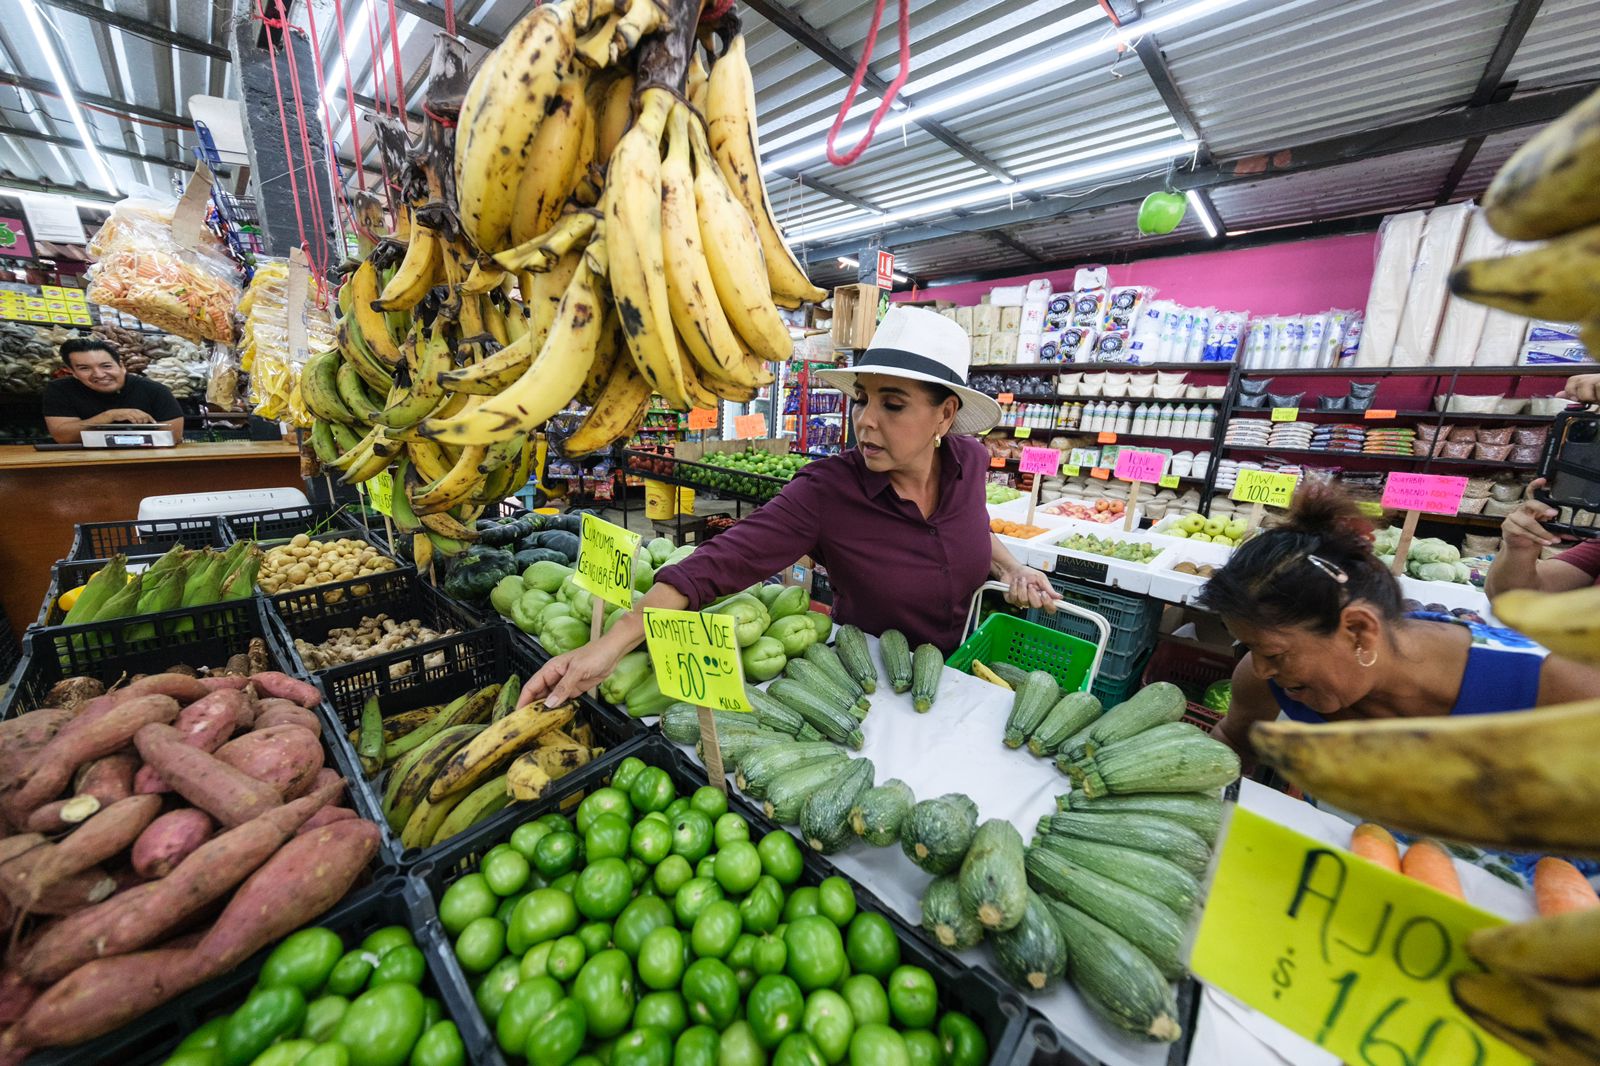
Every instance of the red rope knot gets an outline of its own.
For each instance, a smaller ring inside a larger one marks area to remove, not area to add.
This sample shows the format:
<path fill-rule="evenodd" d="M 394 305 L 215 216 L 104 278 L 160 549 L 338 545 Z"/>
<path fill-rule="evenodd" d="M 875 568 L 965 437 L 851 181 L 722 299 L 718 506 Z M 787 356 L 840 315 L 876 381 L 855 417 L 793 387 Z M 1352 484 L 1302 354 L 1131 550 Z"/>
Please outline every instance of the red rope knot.
<path fill-rule="evenodd" d="M 851 84 L 827 137 L 826 156 L 833 165 L 843 167 L 855 162 L 870 144 L 880 123 L 908 78 L 910 69 L 909 0 L 899 0 L 899 39 L 898 72 L 888 87 L 861 140 L 849 151 L 841 155 L 835 148 L 835 141 L 865 78 L 883 15 L 886 0 L 877 0 L 872 20 L 864 42 L 862 56 L 852 77 Z"/>

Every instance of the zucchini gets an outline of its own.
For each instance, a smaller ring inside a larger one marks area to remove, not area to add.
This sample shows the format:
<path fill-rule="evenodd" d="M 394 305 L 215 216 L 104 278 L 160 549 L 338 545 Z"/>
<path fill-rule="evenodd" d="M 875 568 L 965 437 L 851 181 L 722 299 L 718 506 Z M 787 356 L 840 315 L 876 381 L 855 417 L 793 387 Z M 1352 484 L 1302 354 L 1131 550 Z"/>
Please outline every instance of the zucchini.
<path fill-rule="evenodd" d="M 991 942 L 998 967 L 1003 975 L 1015 986 L 1025 991 L 1044 991 L 1064 974 L 1067 963 L 1066 947 L 1061 933 L 1042 900 L 1032 890 L 1025 890 L 1026 900 L 1023 917 L 1011 930 L 993 932 Z"/>
<path fill-rule="evenodd" d="M 935 702 L 944 664 L 943 656 L 936 647 L 930 644 L 918 645 L 913 654 L 913 683 L 912 688 L 914 707 L 919 713 L 928 711 Z"/>
<path fill-rule="evenodd" d="M 785 676 L 790 680 L 837 704 L 852 715 L 857 721 L 864 719 L 869 703 L 865 696 L 856 697 L 835 682 L 824 669 L 802 658 L 796 658 L 788 661 L 784 669 Z"/>
<path fill-rule="evenodd" d="M 963 906 L 976 915 L 987 930 L 1005 930 L 1013 928 L 1022 918 L 1027 905 L 1027 881 L 1022 837 L 1009 821 L 991 818 L 978 827 L 960 867 L 959 884 Z"/>
<path fill-rule="evenodd" d="M 851 828 L 854 833 L 869 844 L 876 846 L 888 846 L 898 839 L 901 825 L 916 800 L 910 787 L 898 779 L 891 779 L 882 785 L 868 790 L 859 797 L 850 813 Z"/>
<path fill-rule="evenodd" d="M 765 796 L 768 783 L 779 774 L 791 768 L 819 759 L 841 759 L 845 757 L 841 750 L 828 742 L 796 742 L 789 744 L 774 744 L 749 753 L 738 767 L 735 782 L 741 790 L 753 798 L 760 799 Z"/>
<path fill-rule="evenodd" d="M 747 698 L 756 719 L 763 727 L 797 736 L 806 724 L 803 718 L 793 710 L 754 686 L 747 684 L 745 688 Z M 724 712 L 737 714 L 742 712 Z"/>
<path fill-rule="evenodd" d="M 1175 863 L 1153 854 L 1100 842 L 1046 833 L 1035 840 L 1035 845 L 1056 853 L 1069 861 L 1138 891 L 1168 907 L 1182 918 L 1194 913 L 1203 891 L 1197 879 Z"/>
<path fill-rule="evenodd" d="M 1046 715 L 1060 697 L 1060 688 L 1053 675 L 1041 670 L 1034 670 L 1028 674 L 1022 685 L 1016 688 L 1011 710 L 1004 728 L 1004 744 L 1011 748 L 1020 747 L 1043 721 Z"/>
<path fill-rule="evenodd" d="M 1168 682 L 1156 682 L 1147 686 L 1103 715 L 1096 721 L 1063 744 L 1060 750 L 1075 755 L 1075 749 L 1081 745 L 1088 745 L 1088 755 L 1100 747 L 1130 738 L 1150 728 L 1179 720 L 1186 709 L 1186 698 L 1180 688 Z"/>
<path fill-rule="evenodd" d="M 910 689 L 912 681 L 912 662 L 909 644 L 903 633 L 894 629 L 885 631 L 879 638 L 879 650 L 889 682 L 895 693 L 902 693 Z"/>
<path fill-rule="evenodd" d="M 833 700 L 787 678 L 777 678 L 769 685 L 768 693 L 794 710 L 825 738 L 855 750 L 860 750 L 864 742 L 864 738 L 853 715 L 837 705 Z"/>
<path fill-rule="evenodd" d="M 725 731 L 718 727 L 718 742 L 722 760 L 726 767 L 736 767 L 754 751 L 770 745 L 794 743 L 794 738 L 788 735 L 759 729 Z M 704 762 L 705 754 L 703 738 L 695 747 Z"/>
<path fill-rule="evenodd" d="M 1083 790 L 1085 780 L 1095 769 L 1095 755 L 1108 749 L 1111 745 L 1095 745 L 1091 740 L 1077 745 L 1071 753 L 1064 750 L 1057 756 L 1058 769 L 1062 769 L 1072 780 L 1076 788 Z M 1181 721 L 1158 725 L 1124 741 L 1119 741 L 1116 746 L 1131 744 L 1156 744 L 1183 737 L 1204 736 L 1203 731 L 1198 726 Z"/>
<path fill-rule="evenodd" d="M 797 730 L 789 728 L 791 718 L 795 723 L 804 724 L 797 714 L 790 709 L 779 705 L 780 715 L 770 715 L 752 699 L 751 704 L 756 713 L 719 710 L 711 710 L 719 735 L 732 732 L 752 730 L 781 733 L 793 739 Z M 662 733 L 675 743 L 692 744 L 700 740 L 699 707 L 685 702 L 674 702 L 661 713 Z M 764 701 L 769 705 L 777 702 L 768 698 Z"/>
<path fill-rule="evenodd" d="M 1241 759 L 1231 747 L 1196 730 L 1192 733 L 1176 734 L 1147 740 L 1143 737 L 1104 747 L 1087 762 L 1081 788 L 1090 799 L 1106 795 L 1154 792 L 1191 792 L 1219 788 L 1238 778 L 1241 771 Z"/>
<path fill-rule="evenodd" d="M 1073 985 L 1100 1015 L 1119 1028 L 1146 1041 L 1174 1042 L 1182 1035 L 1172 986 L 1164 979 L 1153 963 L 1128 941 L 1078 908 L 1047 899 L 1044 904 L 1062 935 L 1067 954 L 1068 975 Z"/>
<path fill-rule="evenodd" d="M 1203 875 L 1210 861 L 1210 846 L 1200 836 L 1181 824 L 1159 816 L 1129 812 L 1092 814 L 1067 812 L 1041 818 L 1038 833 L 1086 839 L 1146 852 L 1168 859 L 1196 877 Z"/>
<path fill-rule="evenodd" d="M 846 669 L 867 694 L 875 693 L 878 678 L 876 669 L 872 662 L 865 636 L 858 627 L 851 625 L 842 625 L 835 634 L 835 646 Z"/>
<path fill-rule="evenodd" d="M 1044 720 L 1033 732 L 1028 740 L 1028 750 L 1036 756 L 1053 755 L 1065 739 L 1091 725 L 1101 714 L 1101 703 L 1093 694 L 1085 692 L 1071 692 L 1063 695 L 1047 713 Z"/>
<path fill-rule="evenodd" d="M 812 849 L 824 854 L 832 854 L 853 839 L 849 815 L 862 793 L 872 787 L 875 769 L 870 759 L 852 759 L 823 787 L 812 792 L 803 803 L 799 823 L 803 838 Z"/>
<path fill-rule="evenodd" d="M 1080 909 L 1117 932 L 1146 954 L 1164 976 L 1172 980 L 1180 979 L 1185 971 L 1182 949 L 1186 923 L 1169 908 L 1138 891 L 1072 862 L 1048 848 L 1035 847 L 1028 849 L 1025 861 L 1029 880 L 1039 891 Z"/>
<path fill-rule="evenodd" d="M 660 724 L 663 735 L 672 742 L 683 745 L 696 744 L 700 738 L 700 732 L 697 707 L 683 702 L 675 702 L 661 714 Z"/>
<path fill-rule="evenodd" d="M 769 782 L 763 808 L 769 819 L 784 824 L 794 824 L 799 818 L 805 802 L 811 793 L 833 781 L 840 774 L 841 768 L 837 761 L 830 760 L 796 766 L 779 774 Z"/>
<path fill-rule="evenodd" d="M 951 793 L 932 799 L 924 800 L 914 805 L 902 824 L 900 834 L 901 847 L 906 856 L 925 871 L 936 874 L 951 873 L 958 869 L 971 844 L 977 825 L 977 806 L 971 799 L 961 793 Z"/>
<path fill-rule="evenodd" d="M 945 947 L 952 950 L 963 950 L 974 946 L 982 940 L 984 931 L 976 916 L 966 911 L 962 906 L 957 879 L 953 876 L 942 876 L 934 879 L 929 885 L 921 901 L 921 926 Z"/>
<path fill-rule="evenodd" d="M 1116 795 L 1091 798 L 1079 791 L 1057 797 L 1059 810 L 1095 814 L 1102 813 L 1131 812 L 1161 816 L 1184 825 L 1193 830 L 1209 843 L 1214 843 L 1220 833 L 1224 811 L 1220 795 L 1196 792 Z"/>
<path fill-rule="evenodd" d="M 985 665 L 1014 689 L 1019 688 L 1027 678 L 1028 671 L 1009 663 L 989 661 Z"/>
<path fill-rule="evenodd" d="M 820 668 L 841 687 L 855 698 L 859 699 L 866 694 L 864 688 L 849 674 L 834 648 L 822 643 L 813 643 L 804 650 L 802 657 Z"/>

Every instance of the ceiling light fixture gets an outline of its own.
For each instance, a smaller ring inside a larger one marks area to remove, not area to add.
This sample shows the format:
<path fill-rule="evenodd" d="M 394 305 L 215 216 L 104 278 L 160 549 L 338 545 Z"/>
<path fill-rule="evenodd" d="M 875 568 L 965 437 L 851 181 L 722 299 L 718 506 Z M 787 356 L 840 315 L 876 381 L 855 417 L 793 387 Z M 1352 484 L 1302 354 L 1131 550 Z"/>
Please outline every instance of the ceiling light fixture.
<path fill-rule="evenodd" d="M 1218 221 L 1204 197 L 1196 190 L 1191 189 L 1186 192 L 1187 200 L 1196 213 L 1210 238 L 1214 239 L 1219 236 L 1220 228 Z"/>
<path fill-rule="evenodd" d="M 340 53 L 324 77 L 324 91 L 329 95 L 342 91 L 347 64 L 347 58 L 341 45 Z M 363 0 L 358 9 L 352 26 L 358 31 L 369 24 L 372 0 Z M 335 40 L 342 42 L 350 29 L 348 25 L 343 34 L 334 26 Z M 326 98 L 318 98 L 319 110 L 325 109 L 327 104 Z M 308 17 L 315 18 L 315 11 L 307 5 Z"/>
<path fill-rule="evenodd" d="M 853 257 L 847 256 L 838 256 L 837 261 L 839 266 L 854 269 L 859 269 L 859 260 Z M 912 279 L 909 276 L 899 272 L 894 272 L 892 276 L 895 281 L 908 282 Z"/>
<path fill-rule="evenodd" d="M 83 111 L 77 101 L 63 64 L 46 29 L 43 17 L 37 8 L 35 0 L 22 0 L 22 10 L 54 80 L 61 100 L 68 110 L 72 123 L 82 142 L 83 149 L 90 157 L 105 187 L 112 193 L 119 193 L 119 186 L 91 133 Z"/>

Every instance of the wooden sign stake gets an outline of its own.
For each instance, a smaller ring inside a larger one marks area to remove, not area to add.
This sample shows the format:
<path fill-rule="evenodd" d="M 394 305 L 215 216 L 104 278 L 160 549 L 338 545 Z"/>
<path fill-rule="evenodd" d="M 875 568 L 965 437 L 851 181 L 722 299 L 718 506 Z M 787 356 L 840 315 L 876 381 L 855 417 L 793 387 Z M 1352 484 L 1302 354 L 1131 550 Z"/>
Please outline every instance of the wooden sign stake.
<path fill-rule="evenodd" d="M 1134 524 L 1137 505 L 1144 483 L 1139 481 L 1130 481 L 1131 489 L 1125 509 L 1124 532 L 1131 531 Z"/>
<path fill-rule="evenodd" d="M 727 793 L 726 779 L 715 718 L 710 708 L 703 706 L 696 706 L 702 742 L 702 755 L 710 783 L 725 794 Z"/>
<path fill-rule="evenodd" d="M 1410 545 L 1413 539 L 1420 516 L 1420 512 L 1414 509 L 1406 511 L 1400 539 L 1396 547 L 1393 563 L 1391 565 L 1391 573 L 1397 576 L 1404 574 Z"/>
<path fill-rule="evenodd" d="M 1030 492 L 1026 524 L 1032 526 L 1034 522 L 1035 511 L 1040 493 L 1042 477 L 1037 474 L 1032 474 L 1032 486 Z"/>
<path fill-rule="evenodd" d="M 1252 503 L 1248 521 L 1248 526 L 1250 531 L 1254 531 L 1259 529 L 1264 519 L 1265 504 L 1261 501 Z"/>

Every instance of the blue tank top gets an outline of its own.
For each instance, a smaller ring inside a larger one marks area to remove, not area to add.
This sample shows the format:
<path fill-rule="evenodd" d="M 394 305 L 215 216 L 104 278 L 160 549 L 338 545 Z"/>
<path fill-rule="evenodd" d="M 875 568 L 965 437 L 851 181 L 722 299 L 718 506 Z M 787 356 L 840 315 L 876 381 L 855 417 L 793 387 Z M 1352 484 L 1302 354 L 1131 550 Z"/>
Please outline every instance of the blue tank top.
<path fill-rule="evenodd" d="M 1466 626 L 1473 637 L 1457 700 L 1449 715 L 1498 713 L 1533 708 L 1537 702 L 1541 672 L 1546 650 L 1521 634 L 1509 629 L 1462 621 L 1449 615 L 1415 611 L 1406 617 Z M 1269 688 L 1283 713 L 1295 721 L 1321 725 L 1329 720 L 1322 714 L 1287 696 L 1275 682 L 1268 680 Z"/>

